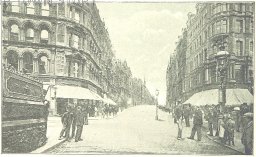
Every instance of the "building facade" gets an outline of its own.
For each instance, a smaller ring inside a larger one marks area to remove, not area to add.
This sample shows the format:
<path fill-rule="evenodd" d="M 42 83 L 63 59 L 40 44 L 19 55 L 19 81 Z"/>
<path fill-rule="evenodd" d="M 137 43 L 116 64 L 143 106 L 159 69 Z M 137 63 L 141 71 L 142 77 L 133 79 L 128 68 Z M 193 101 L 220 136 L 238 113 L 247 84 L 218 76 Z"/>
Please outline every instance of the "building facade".
<path fill-rule="evenodd" d="M 181 50 L 184 56 L 186 56 L 184 62 L 185 72 L 184 74 L 178 63 L 176 68 L 172 65 L 180 61 L 178 49 L 180 45 L 177 45 L 175 55 L 171 57 L 173 58 L 169 63 L 167 71 L 167 86 L 168 100 L 171 92 L 173 96 L 169 101 L 169 105 L 177 103 L 175 102 L 178 98 L 183 102 L 188 99 L 194 94 L 203 91 L 213 89 L 217 89 L 219 84 L 218 72 L 215 58 L 213 57 L 221 50 L 227 51 L 230 55 L 227 71 L 227 89 L 248 89 L 253 95 L 253 71 L 254 39 L 254 3 L 198 3 L 196 6 L 196 14 L 189 13 L 188 16 L 187 26 L 186 49 Z M 179 78 L 179 73 L 183 73 L 182 77 L 184 76 L 185 80 L 180 82 Z M 179 87 L 178 90 L 170 85 L 175 85 Z M 177 79 L 173 79 L 175 76 Z"/>
<path fill-rule="evenodd" d="M 3 36 L 2 38 L 3 44 L 2 48 L 3 52 L 2 57 L 4 66 L 13 66 L 17 71 L 21 71 L 38 78 L 44 82 L 44 88 L 48 91 L 47 96 L 51 103 L 50 109 L 52 114 L 59 114 L 63 113 L 67 102 L 78 104 L 79 102 L 94 105 L 100 104 L 100 100 L 108 97 L 113 100 L 117 101 L 119 91 L 114 76 L 120 75 L 115 70 L 115 55 L 113 51 L 109 35 L 104 23 L 101 19 L 95 3 L 37 3 L 13 2 L 3 4 L 3 14 L 2 18 Z M 72 97 L 72 91 L 66 91 L 64 87 L 71 87 L 76 88 L 78 93 Z M 87 98 L 82 91 L 89 92 L 92 96 Z M 131 76 L 131 72 L 127 72 L 127 80 Z M 123 91 L 127 92 L 125 87 Z"/>

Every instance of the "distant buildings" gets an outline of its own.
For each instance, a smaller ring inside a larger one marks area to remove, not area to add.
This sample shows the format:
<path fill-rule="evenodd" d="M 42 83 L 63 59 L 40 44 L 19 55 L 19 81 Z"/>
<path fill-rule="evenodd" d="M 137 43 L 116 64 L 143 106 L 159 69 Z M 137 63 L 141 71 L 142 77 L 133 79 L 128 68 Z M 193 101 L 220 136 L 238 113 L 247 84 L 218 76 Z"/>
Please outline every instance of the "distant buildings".
<path fill-rule="evenodd" d="M 221 44 L 225 46 L 225 51 L 228 51 L 230 55 L 229 64 L 227 75 L 227 89 L 248 89 L 253 95 L 253 71 L 254 39 L 254 3 L 251 3 L 198 3 L 196 6 L 196 14 L 189 13 L 188 15 L 187 28 L 183 30 L 183 33 L 176 45 L 176 50 L 173 55 L 171 55 L 167 70 L 167 104 L 170 107 L 176 104 L 178 100 L 184 102 L 190 98 L 196 93 L 213 89 L 218 89 L 219 84 L 218 73 L 214 56 L 219 50 Z"/>
<path fill-rule="evenodd" d="M 105 23 L 101 20 L 98 9 L 94 3 L 57 3 L 47 4 L 41 3 L 7 2 L 3 4 L 3 14 L 2 18 L 3 34 L 2 38 L 3 42 L 2 53 L 4 66 L 12 65 L 17 71 L 22 71 L 39 78 L 43 81 L 45 90 L 47 91 L 46 98 L 50 100 L 51 104 L 50 106 L 51 114 L 60 114 L 64 112 L 66 103 L 99 105 L 107 98 L 111 99 L 119 105 L 136 96 L 131 94 L 137 94 L 130 91 L 134 89 L 130 87 L 132 78 L 132 74 L 126 62 L 122 62 L 115 58 L 108 32 L 105 27 Z"/>

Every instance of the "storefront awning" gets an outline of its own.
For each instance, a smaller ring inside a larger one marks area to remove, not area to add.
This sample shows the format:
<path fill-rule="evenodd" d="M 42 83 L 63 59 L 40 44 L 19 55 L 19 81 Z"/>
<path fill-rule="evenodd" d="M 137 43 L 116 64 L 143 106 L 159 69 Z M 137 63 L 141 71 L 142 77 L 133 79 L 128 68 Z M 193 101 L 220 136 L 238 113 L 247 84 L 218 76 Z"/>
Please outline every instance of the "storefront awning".
<path fill-rule="evenodd" d="M 213 90 L 208 90 L 197 93 L 193 95 L 186 101 L 182 104 L 190 104 L 195 106 L 210 105 L 212 104 L 217 105 L 218 103 L 218 89 L 211 89 Z M 226 105 L 234 106 L 239 105 L 243 104 L 241 103 L 246 103 L 248 104 L 253 103 L 253 96 L 249 91 L 248 89 L 226 89 Z"/>
<path fill-rule="evenodd" d="M 68 98 L 81 99 L 98 100 L 98 98 L 88 89 L 80 87 L 74 86 L 61 85 L 57 85 L 55 86 L 56 90 L 56 98 Z"/>

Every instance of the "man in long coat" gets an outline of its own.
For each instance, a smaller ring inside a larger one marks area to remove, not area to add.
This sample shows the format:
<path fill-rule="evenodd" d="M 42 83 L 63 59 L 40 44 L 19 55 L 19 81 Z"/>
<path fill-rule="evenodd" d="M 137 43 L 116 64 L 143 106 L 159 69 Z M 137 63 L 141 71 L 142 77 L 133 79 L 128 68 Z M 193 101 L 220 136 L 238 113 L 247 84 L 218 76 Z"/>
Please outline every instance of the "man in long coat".
<path fill-rule="evenodd" d="M 242 136 L 241 141 L 244 146 L 245 150 L 245 154 L 248 155 L 252 155 L 253 153 L 253 113 L 245 113 L 244 116 L 246 120 L 247 124 L 243 131 L 243 132 Z"/>
<path fill-rule="evenodd" d="M 83 130 L 83 126 L 85 122 L 85 114 L 88 114 L 84 112 L 82 112 L 82 110 L 81 106 L 77 106 L 77 110 L 75 120 L 76 118 L 76 129 L 75 142 L 82 141 L 83 139 L 82 140 L 81 135 Z"/>
<path fill-rule="evenodd" d="M 193 121 L 193 127 L 191 132 L 191 136 L 187 138 L 190 139 L 194 139 L 195 134 L 197 131 L 197 137 L 198 141 L 201 141 L 201 135 L 202 137 L 201 130 L 203 123 L 203 116 L 202 112 L 199 107 L 196 107 L 196 110 L 194 114 Z"/>

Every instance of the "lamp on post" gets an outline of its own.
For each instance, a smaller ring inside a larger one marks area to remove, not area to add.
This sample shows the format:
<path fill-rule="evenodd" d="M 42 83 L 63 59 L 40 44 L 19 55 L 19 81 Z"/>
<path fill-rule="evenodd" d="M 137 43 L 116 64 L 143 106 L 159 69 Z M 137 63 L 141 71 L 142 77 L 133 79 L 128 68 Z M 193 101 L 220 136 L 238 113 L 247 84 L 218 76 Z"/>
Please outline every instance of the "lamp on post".
<path fill-rule="evenodd" d="M 221 50 L 215 56 L 216 61 L 217 65 L 217 69 L 220 82 L 219 87 L 219 95 L 218 99 L 220 107 L 220 111 L 222 114 L 226 101 L 226 78 L 228 65 L 229 61 L 229 57 L 230 55 L 227 51 Z"/>
<path fill-rule="evenodd" d="M 156 98 L 156 111 L 155 120 L 158 120 L 158 99 L 159 91 L 160 90 L 156 89 L 156 94 L 155 92 Z"/>

